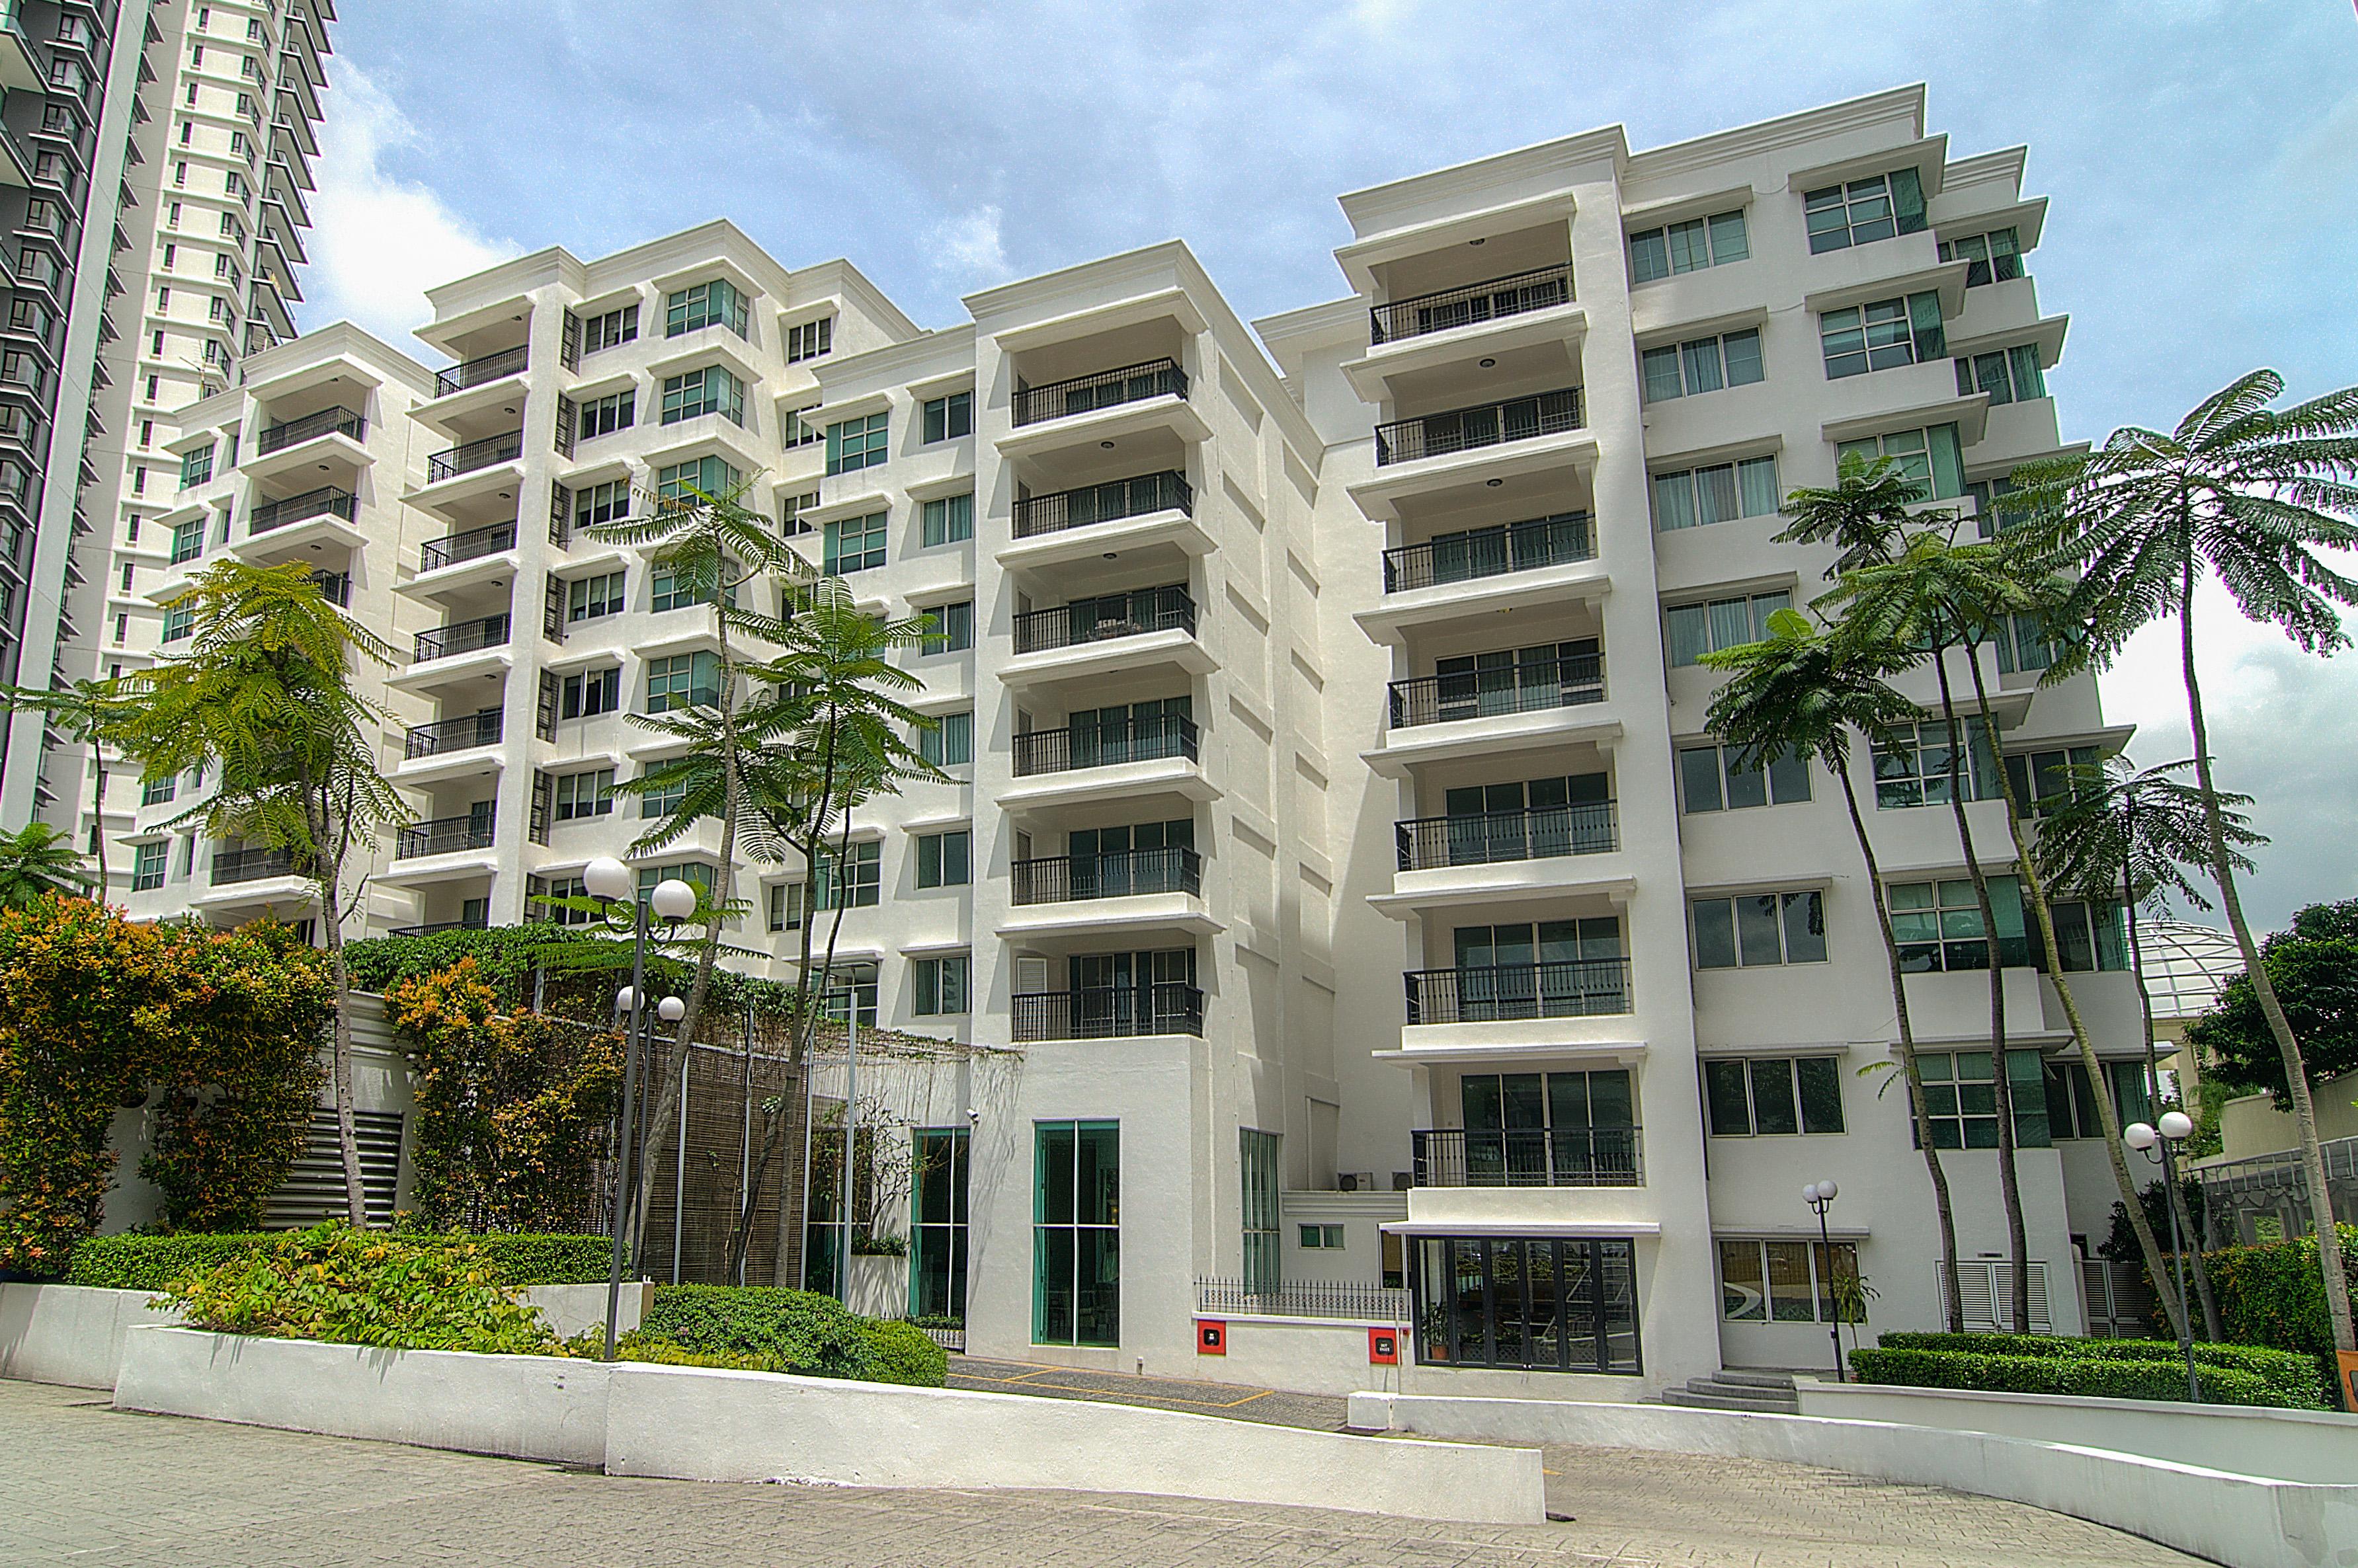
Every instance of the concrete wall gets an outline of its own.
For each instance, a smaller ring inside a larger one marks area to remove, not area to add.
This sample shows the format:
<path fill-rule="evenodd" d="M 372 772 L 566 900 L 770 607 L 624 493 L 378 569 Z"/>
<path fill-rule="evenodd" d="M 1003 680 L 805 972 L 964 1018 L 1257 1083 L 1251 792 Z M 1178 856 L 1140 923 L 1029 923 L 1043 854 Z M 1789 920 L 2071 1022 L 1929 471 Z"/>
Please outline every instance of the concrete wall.
<path fill-rule="evenodd" d="M 0 1284 L 0 1377 L 80 1387 L 112 1388 L 116 1381 L 126 1330 L 135 1326 L 177 1323 L 177 1310 L 149 1308 L 147 1292 L 57 1285 Z"/>
<path fill-rule="evenodd" d="M 1397 1334 L 1402 1363 L 1407 1360 L 1410 1336 L 1404 1326 L 1368 1320 L 1350 1322 L 1283 1316 L 1203 1314 L 1201 1318 L 1226 1324 L 1226 1354 L 1217 1357 L 1198 1354 L 1193 1376 L 1219 1381 L 1332 1395 L 1346 1395 L 1374 1386 L 1390 1389 L 1400 1385 L 1401 1368 L 1369 1363 L 1370 1329 Z"/>
<path fill-rule="evenodd" d="M 1350 1425 L 1394 1432 L 1438 1432 L 1517 1443 L 1562 1443 L 1773 1460 L 1824 1466 L 1875 1479 L 1937 1486 L 2022 1502 L 2119 1529 L 2237 1568 L 2310 1568 L 2348 1563 L 2358 1551 L 2358 1485 L 2315 1485 L 2237 1475 L 2137 1455 L 1969 1432 L 1952 1432 L 1879 1422 L 1711 1411 L 1652 1406 L 1365 1395 L 1352 1398 Z"/>

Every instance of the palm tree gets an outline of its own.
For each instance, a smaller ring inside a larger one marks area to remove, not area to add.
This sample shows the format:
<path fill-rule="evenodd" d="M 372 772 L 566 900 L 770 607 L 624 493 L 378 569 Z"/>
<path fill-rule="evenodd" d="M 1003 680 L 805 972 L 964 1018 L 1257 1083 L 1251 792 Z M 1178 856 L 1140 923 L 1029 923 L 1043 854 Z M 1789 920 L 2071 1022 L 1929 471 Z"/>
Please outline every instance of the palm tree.
<path fill-rule="evenodd" d="M 1782 754 L 1814 758 L 1840 783 L 1866 874 L 1887 959 L 1911 1119 L 1933 1191 L 1944 1269 L 1944 1321 L 1951 1332 L 1962 1332 L 1963 1321 L 1952 1205 L 1947 1177 L 1932 1136 L 1899 956 L 1877 858 L 1850 772 L 1853 733 L 1861 732 L 1872 741 L 1915 726 L 1917 708 L 1887 684 L 1887 677 L 1910 660 L 1863 643 L 1822 635 L 1798 612 L 1782 610 L 1770 617 L 1768 640 L 1706 654 L 1703 663 L 1731 676 L 1715 696 L 1704 722 L 1749 767 L 1764 767 Z"/>
<path fill-rule="evenodd" d="M 15 834 L 0 835 L 0 910 L 23 911 L 55 897 L 89 896 L 95 881 L 64 832 L 46 824 L 33 821 Z"/>
<path fill-rule="evenodd" d="M 2212 880 L 2286 1069 L 2315 1234 L 2330 1238 L 2334 1225 L 2310 1087 L 2302 1055 L 2244 914 L 2197 670 L 2195 617 L 2198 585 L 2215 577 L 2246 618 L 2277 627 L 2306 652 L 2329 655 L 2351 642 L 2338 609 L 2358 603 L 2358 581 L 2331 568 L 2319 552 L 2358 547 L 2358 385 L 2278 410 L 2269 406 L 2284 390 L 2277 372 L 2249 372 L 2202 401 L 2169 434 L 2134 427 L 2118 429 L 2094 453 L 2028 466 L 2020 476 L 2021 503 L 2052 523 L 2063 559 L 2082 575 L 2071 614 L 2089 630 L 2091 657 L 2109 663 L 2136 629 L 2174 613 Z M 2320 1245 L 2321 1271 L 2335 1345 L 2357 1351 L 2348 1281 L 2338 1247 Z"/>
<path fill-rule="evenodd" d="M 386 713 L 352 688 L 355 662 L 391 663 L 392 649 L 327 600 L 306 566 L 260 567 L 225 558 L 202 572 L 166 607 L 186 609 L 193 615 L 191 651 L 111 684 L 126 704 L 117 742 L 150 782 L 197 770 L 215 784 L 212 792 L 171 820 L 200 824 L 211 838 L 247 839 L 287 852 L 294 869 L 316 887 L 337 996 L 332 1078 L 349 1217 L 355 1227 L 367 1223 L 354 1129 L 350 988 L 341 933 L 343 881 L 352 853 L 410 813 L 379 770 L 378 747 Z"/>
<path fill-rule="evenodd" d="M 2050 803 L 2038 803 L 2044 813 L 2037 849 L 2040 867 L 2057 890 L 2094 901 L 2117 896 L 2125 913 L 2129 961 L 2140 1001 L 2148 1095 L 2158 1105 L 2160 1094 L 2152 1000 L 2143 968 L 2138 911 L 2147 900 L 2180 897 L 2197 909 L 2209 910 L 2212 903 L 2186 875 L 2186 867 L 2204 864 L 2209 851 L 2207 817 L 2201 791 L 2173 776 L 2192 766 L 2190 759 L 2140 771 L 2117 755 L 2099 766 L 2073 768 L 2061 794 Z M 2247 824 L 2248 795 L 2224 795 L 2220 799 L 2233 858 L 2239 871 L 2253 868 L 2243 849 L 2266 841 Z M 2194 1278 L 2209 1340 L 2224 1337 L 2203 1251 L 2198 1244 L 2193 1250 Z M 2186 1236 L 2196 1236 L 2182 1191 L 2170 1183 L 2169 1199 Z"/>
<path fill-rule="evenodd" d="M 92 824 L 88 851 L 96 865 L 95 895 L 103 901 L 108 891 L 104 832 L 105 797 L 108 774 L 105 748 L 114 743 L 114 732 L 124 718 L 122 704 L 112 681 L 87 678 L 56 688 L 0 687 L 0 701 L 9 706 L 40 710 L 76 741 L 89 748 L 92 785 Z"/>

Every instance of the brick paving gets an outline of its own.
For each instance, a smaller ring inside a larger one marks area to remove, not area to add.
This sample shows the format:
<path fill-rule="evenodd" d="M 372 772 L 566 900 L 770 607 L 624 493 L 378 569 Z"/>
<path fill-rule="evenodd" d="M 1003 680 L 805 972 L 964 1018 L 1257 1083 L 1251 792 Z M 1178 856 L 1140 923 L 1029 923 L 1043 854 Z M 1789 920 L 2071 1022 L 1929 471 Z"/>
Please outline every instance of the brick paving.
<path fill-rule="evenodd" d="M 1571 1521 L 1528 1527 L 1459 1527 L 1314 1510 L 1084 1494 L 740 1486 L 614 1478 L 538 1465 L 112 1411 L 102 1393 L 0 1381 L 0 1568 L 172 1563 L 178 1568 L 391 1568 L 445 1563 L 611 1568 L 681 1564 L 708 1568 L 1072 1568 L 1106 1563 L 1160 1568 L 1214 1563 L 1292 1568 L 2015 1568 L 2028 1563 L 2119 1568 L 2196 1562 L 2130 1537 L 2028 1508 L 1928 1488 L 1892 1487 L 1799 1466 L 1583 1449 L 1548 1449 L 1550 1503 Z"/>

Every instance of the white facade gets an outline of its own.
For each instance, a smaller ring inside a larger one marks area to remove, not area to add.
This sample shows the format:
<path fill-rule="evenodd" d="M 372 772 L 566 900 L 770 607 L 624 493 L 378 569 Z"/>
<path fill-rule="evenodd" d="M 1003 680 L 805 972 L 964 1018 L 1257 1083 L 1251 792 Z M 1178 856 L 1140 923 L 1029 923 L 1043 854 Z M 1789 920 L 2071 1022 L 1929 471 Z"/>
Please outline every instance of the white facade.
<path fill-rule="evenodd" d="M 1692 658 L 1822 590 L 1832 551 L 1775 543 L 1778 496 L 1833 481 L 1843 444 L 1867 439 L 1920 464 L 1941 500 L 1988 517 L 1987 482 L 2061 445 L 2043 379 L 2064 339 L 2027 274 L 2045 202 L 2021 194 L 2022 150 L 1952 160 L 1911 88 L 1640 154 L 1608 128 L 1344 197 L 1347 297 L 1245 327 L 1177 242 L 975 294 L 960 325 L 921 332 L 846 263 L 787 271 L 721 222 L 591 263 L 547 251 L 438 289 L 425 339 L 460 362 L 438 377 L 345 348 L 376 375 L 356 588 L 413 658 L 385 682 L 405 725 L 387 759 L 432 832 L 390 850 L 371 887 L 370 928 L 513 922 L 641 829 L 631 796 L 600 815 L 594 773 L 627 778 L 658 753 L 624 715 L 711 640 L 704 609 L 657 609 L 648 551 L 603 546 L 587 535 L 609 483 L 636 516 L 683 470 L 731 485 L 882 613 L 935 613 L 957 646 L 907 655 L 951 776 L 859 812 L 838 957 L 874 976 L 878 1023 L 1021 1052 L 1016 1070 L 960 1083 L 968 1344 L 979 1352 L 1217 1375 L 1198 1328 L 1222 1321 L 1255 1375 L 1309 1388 L 1368 1380 L 1356 1330 L 1414 1322 L 1419 1387 L 1618 1399 L 1723 1365 L 1818 1366 L 1828 1354 L 1802 1184 L 1839 1180 L 1831 1231 L 1876 1289 L 1875 1325 L 1932 1326 L 1938 1293 L 1930 1191 L 1890 1074 L 1896 1030 L 1869 893 L 1837 781 L 1805 769 L 1739 776 L 1704 748 L 1712 676 Z M 1947 806 L 1913 805 L 1861 754 L 1853 780 L 1917 942 L 1909 1002 L 1922 1049 L 1987 1054 L 1989 979 L 1938 911 L 1963 868 Z M 2055 1326 L 2079 1327 L 2082 1247 L 2103 1239 L 2114 1195 L 2099 1148 L 2029 1126 L 2019 1162 L 2031 1247 Z M 2034 770 L 2120 744 L 2086 678 L 2034 693 L 2040 658 L 2028 642 L 1984 659 L 2006 752 Z M 2052 984 L 2028 965 L 2001 971 L 2027 1100 L 2051 1076 L 2071 1134 L 2069 1039 Z M 2006 1252 L 1993 1153 L 1946 1153 L 1971 1284 Z M 791 968 L 805 869 L 744 864 L 745 942 Z M 2127 976 L 2091 970 L 2072 987 L 2107 1055 L 2139 1054 Z M 1985 862 L 2010 860 L 2002 806 L 1968 806 Z M 642 866 L 712 865 L 717 844 L 695 836 Z M 1945 1125 L 1980 1143 L 1972 1088 Z M 282 381 L 334 354 L 270 356 Z"/>

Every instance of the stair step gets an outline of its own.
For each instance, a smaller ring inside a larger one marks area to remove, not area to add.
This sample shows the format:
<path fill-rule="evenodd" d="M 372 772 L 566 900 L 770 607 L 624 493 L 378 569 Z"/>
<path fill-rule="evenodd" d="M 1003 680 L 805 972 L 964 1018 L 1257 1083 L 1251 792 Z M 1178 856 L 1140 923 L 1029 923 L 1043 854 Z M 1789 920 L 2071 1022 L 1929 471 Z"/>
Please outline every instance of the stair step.
<path fill-rule="evenodd" d="M 1727 1368 L 1714 1375 L 1717 1381 L 1722 1383 L 1791 1391 L 1795 1387 L 1795 1379 L 1792 1373 Z"/>
<path fill-rule="evenodd" d="M 1693 1380 L 1686 1389 L 1666 1389 L 1661 1396 L 1664 1402 L 1671 1405 L 1747 1412 L 1799 1413 L 1797 1396 L 1762 1388 L 1714 1383 L 1710 1379 L 1700 1379 Z"/>

